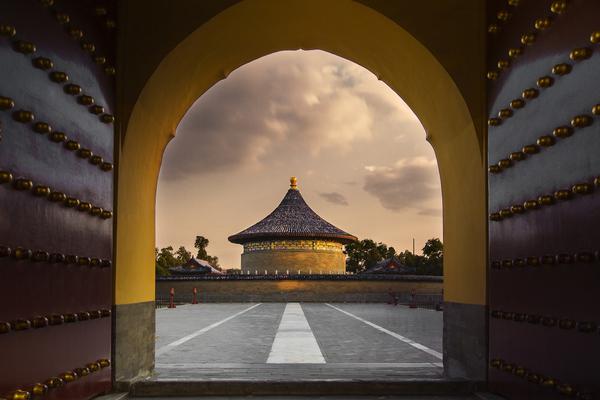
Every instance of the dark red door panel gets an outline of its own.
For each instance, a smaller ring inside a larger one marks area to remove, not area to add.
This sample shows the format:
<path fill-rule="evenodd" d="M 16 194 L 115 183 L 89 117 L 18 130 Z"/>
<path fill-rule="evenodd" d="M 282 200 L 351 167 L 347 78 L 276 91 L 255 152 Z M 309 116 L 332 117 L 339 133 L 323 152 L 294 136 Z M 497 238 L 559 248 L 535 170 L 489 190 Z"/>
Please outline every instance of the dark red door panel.
<path fill-rule="evenodd" d="M 488 100 L 489 222 L 490 386 L 492 390 L 514 399 L 599 398 L 600 381 L 596 364 L 600 349 L 600 311 L 597 305 L 600 286 L 600 82 L 600 2 L 585 0 L 559 1 L 522 0 L 489 2 L 488 67 Z"/>
<path fill-rule="evenodd" d="M 21 0 L 0 2 L 0 383 L 0 398 L 16 390 L 38 393 L 45 392 L 48 399 L 85 399 L 110 390 L 113 219 L 114 67 L 114 10 L 111 2 Z"/>

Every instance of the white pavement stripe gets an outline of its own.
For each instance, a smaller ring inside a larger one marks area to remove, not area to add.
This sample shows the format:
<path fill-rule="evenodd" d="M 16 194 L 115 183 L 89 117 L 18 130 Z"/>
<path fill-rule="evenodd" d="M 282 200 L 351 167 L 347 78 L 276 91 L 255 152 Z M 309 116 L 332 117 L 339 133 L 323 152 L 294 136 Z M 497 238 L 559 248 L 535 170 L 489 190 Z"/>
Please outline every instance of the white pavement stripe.
<path fill-rule="evenodd" d="M 362 322 L 372 327 L 393 337 L 411 346 L 429 354 L 439 359 L 443 359 L 443 355 L 440 353 L 423 345 L 401 335 L 386 329 L 382 327 L 346 311 L 325 302 L 326 305 Z"/>
<path fill-rule="evenodd" d="M 302 363 L 319 364 L 325 363 L 325 360 L 299 303 L 288 303 L 285 309 L 268 358 L 266 363 L 289 364 L 298 364 Z"/>
<path fill-rule="evenodd" d="M 263 303 L 258 303 L 224 319 L 214 323 L 193 333 L 166 345 L 156 350 L 155 357 L 157 357 L 192 339 L 211 330 L 212 329 L 232 319 L 249 311 Z"/>
<path fill-rule="evenodd" d="M 181 369 L 185 370 L 202 369 L 216 370 L 217 369 L 246 369 L 250 368 L 255 369 L 261 369 L 272 368 L 275 366 L 268 366 L 267 364 L 251 363 L 167 363 L 157 363 L 154 368 L 161 369 Z M 324 365 L 322 363 L 318 364 L 320 368 L 334 369 L 339 368 L 400 368 L 434 368 L 443 367 L 443 363 L 439 362 L 406 362 L 404 363 L 328 363 Z"/>

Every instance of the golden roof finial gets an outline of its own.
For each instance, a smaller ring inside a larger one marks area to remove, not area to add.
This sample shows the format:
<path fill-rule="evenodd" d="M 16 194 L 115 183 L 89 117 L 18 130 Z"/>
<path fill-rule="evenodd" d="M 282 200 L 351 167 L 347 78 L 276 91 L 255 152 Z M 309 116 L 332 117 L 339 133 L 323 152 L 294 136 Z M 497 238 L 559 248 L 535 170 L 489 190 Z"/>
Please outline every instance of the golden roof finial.
<path fill-rule="evenodd" d="M 290 188 L 294 190 L 297 190 L 297 178 L 294 176 L 293 175 L 290 179 Z"/>

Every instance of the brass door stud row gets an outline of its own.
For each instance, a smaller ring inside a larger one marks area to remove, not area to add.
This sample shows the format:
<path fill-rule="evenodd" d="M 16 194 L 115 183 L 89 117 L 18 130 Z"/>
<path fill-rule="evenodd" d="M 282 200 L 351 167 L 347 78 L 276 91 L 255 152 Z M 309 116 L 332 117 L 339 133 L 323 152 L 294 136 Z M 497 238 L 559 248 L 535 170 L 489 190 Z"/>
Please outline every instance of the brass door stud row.
<path fill-rule="evenodd" d="M 53 264 L 60 264 L 84 266 L 106 268 L 111 267 L 112 263 L 110 259 L 103 259 L 94 257 L 80 256 L 70 254 L 56 253 L 52 253 L 42 250 L 33 250 L 22 247 L 18 247 L 12 248 L 8 246 L 0 245 L 0 257 L 12 257 L 21 261 L 29 260 L 35 262 L 43 262 Z"/>
<path fill-rule="evenodd" d="M 93 216 L 103 219 L 110 219 L 113 215 L 112 211 L 106 210 L 89 202 L 82 201 L 74 197 L 69 196 L 62 192 L 51 189 L 50 187 L 42 184 L 35 184 L 32 180 L 23 177 L 15 179 L 10 171 L 4 171 L 0 170 L 0 185 L 5 184 L 12 184 L 12 188 L 19 191 L 31 191 L 34 196 L 47 199 L 48 201 L 63 205 L 81 212 L 86 212 Z"/>
<path fill-rule="evenodd" d="M 544 135 L 537 139 L 536 143 L 523 146 L 520 151 L 512 152 L 507 157 L 488 167 L 488 172 L 494 174 L 500 173 L 513 166 L 515 162 L 524 160 L 529 157 L 539 153 L 541 149 L 550 147 L 557 143 L 556 139 L 566 139 L 570 137 L 575 133 L 575 129 L 583 129 L 593 124 L 594 120 L 592 116 L 585 114 L 573 116 L 569 125 L 564 125 L 557 127 L 553 130 L 552 135 Z M 600 116 L 600 104 L 596 104 L 591 109 L 592 115 Z"/>
<path fill-rule="evenodd" d="M 539 195 L 537 199 L 526 200 L 522 204 L 518 204 L 493 212 L 489 216 L 490 221 L 501 221 L 505 219 L 539 209 L 542 206 L 549 206 L 554 204 L 558 201 L 565 201 L 574 199 L 576 195 L 587 195 L 593 193 L 596 186 L 600 186 L 600 175 L 594 179 L 592 183 L 583 182 L 572 185 L 570 189 L 561 189 L 556 191 L 552 194 Z"/>
<path fill-rule="evenodd" d="M 496 117 L 490 117 L 488 120 L 488 126 L 492 127 L 501 125 L 503 121 L 514 116 L 515 112 L 526 106 L 526 101 L 532 100 L 538 97 L 540 93 L 538 89 L 546 89 L 554 85 L 556 79 L 552 76 L 546 75 L 537 79 L 536 84 L 537 88 L 532 87 L 524 89 L 521 94 L 521 98 L 517 98 L 511 101 L 508 107 L 500 110 Z M 592 48 L 586 47 L 573 49 L 570 53 L 569 57 L 571 61 L 578 62 L 588 59 L 592 56 L 593 52 Z M 554 76 L 559 77 L 568 74 L 572 71 L 572 65 L 565 62 L 554 65 L 551 71 Z M 600 43 L 600 31 L 595 31 L 590 36 L 590 43 L 595 44 Z M 497 73 L 493 71 L 487 74 L 489 79 L 497 79 Z"/>
<path fill-rule="evenodd" d="M 36 383 L 26 388 L 17 389 L 10 392 L 0 399 L 13 400 L 29 400 L 33 398 L 39 398 L 45 396 L 51 391 L 62 387 L 70 383 L 106 368 L 111 365 L 110 359 L 100 359 L 96 361 L 89 363 L 82 367 L 76 368 L 70 371 L 63 372 L 57 376 L 49 378 L 42 383 Z"/>
<path fill-rule="evenodd" d="M 495 17 L 496 15 L 496 21 L 488 26 L 488 33 L 494 35 L 498 34 L 501 30 L 501 25 L 507 22 L 512 16 L 514 10 L 510 9 L 501 9 L 496 12 Z M 507 6 L 515 8 L 519 6 L 521 0 L 507 0 L 506 3 Z"/>
<path fill-rule="evenodd" d="M 16 319 L 10 322 L 0 321 L 0 334 L 6 334 L 10 332 L 17 332 L 32 329 L 38 329 L 48 327 L 97 319 L 110 317 L 111 313 L 111 309 L 102 309 L 98 310 L 83 311 L 75 313 L 57 314 L 53 314 L 45 316 L 38 315 L 28 319 Z"/>
<path fill-rule="evenodd" d="M 581 263 L 585 264 L 600 261 L 600 252 L 587 251 L 584 251 L 572 254 L 570 253 L 548 254 L 541 256 L 530 256 L 526 257 L 497 260 L 491 261 L 491 269 L 521 269 L 527 267 L 536 267 L 556 265 L 564 265 L 568 264 Z"/>
<path fill-rule="evenodd" d="M 41 0 L 40 3 L 52 13 L 55 19 L 60 25 L 64 27 L 65 32 L 74 40 L 79 42 L 81 50 L 88 54 L 96 64 L 104 66 L 103 70 L 106 75 L 113 76 L 116 74 L 116 69 L 111 65 L 107 63 L 107 57 L 97 53 L 95 44 L 88 40 L 85 36 L 85 32 L 80 28 L 72 24 L 70 15 L 57 9 L 53 1 L 49 2 L 45 0 Z M 105 23 L 105 27 L 110 30 L 116 28 L 116 21 L 111 18 L 106 18 Z M 98 16 L 98 10 L 102 7 L 96 7 L 95 12 Z"/>
<path fill-rule="evenodd" d="M 92 96 L 85 94 L 82 87 L 76 84 L 68 83 L 63 86 L 63 91 L 67 94 L 73 96 L 77 96 L 77 103 L 87 108 L 90 113 L 97 115 L 100 121 L 108 124 L 113 123 L 115 119 L 113 115 L 105 113 L 105 109 L 102 105 L 95 104 L 95 100 Z M 49 74 L 51 80 L 57 83 L 64 83 L 69 81 L 69 76 L 63 72 L 54 71 Z M 42 69 L 48 69 L 47 66 L 53 64 L 48 58 L 37 58 L 33 60 L 34 67 Z"/>
<path fill-rule="evenodd" d="M 507 54 L 509 58 L 497 60 L 497 69 L 492 70 L 487 73 L 488 80 L 496 80 L 502 72 L 509 68 L 512 60 L 523 54 L 526 48 L 533 45 L 537 38 L 538 33 L 547 30 L 552 24 L 554 16 L 563 14 L 567 8 L 567 0 L 554 0 L 550 7 L 551 14 L 541 18 L 534 20 L 534 30 L 521 35 L 520 40 L 520 44 L 515 47 L 508 49 Z M 500 27 L 499 23 L 503 23 L 507 21 L 512 17 L 512 13 L 507 10 L 501 10 L 495 14 L 498 22 L 488 25 L 488 33 L 492 34 L 496 34 L 500 32 Z M 509 5 L 516 7 L 519 4 L 518 0 L 513 2 L 509 1 Z"/>
<path fill-rule="evenodd" d="M 531 314 L 494 309 L 490 313 L 491 318 L 511 321 L 523 323 L 526 322 L 535 325 L 540 325 L 551 328 L 556 327 L 565 330 L 576 330 L 582 333 L 594 333 L 598 332 L 598 323 L 591 321 L 577 321 L 567 318 L 559 318 L 547 316 L 542 316 L 535 314 Z"/>
<path fill-rule="evenodd" d="M 108 15 L 108 10 L 104 5 L 99 5 L 94 8 L 94 13 L 96 17 L 100 20 L 102 26 L 109 32 L 113 31 L 116 27 L 116 21 Z"/>
<path fill-rule="evenodd" d="M 516 377 L 524 379 L 533 384 L 541 385 L 546 388 L 555 390 L 559 393 L 566 396 L 573 396 L 583 400 L 591 400 L 595 398 L 593 394 L 585 391 L 580 391 L 578 390 L 570 384 L 562 382 L 555 378 L 543 375 L 539 373 L 530 370 L 524 367 L 504 360 L 499 358 L 493 358 L 490 362 L 490 367 L 513 375 Z"/>
<path fill-rule="evenodd" d="M 113 115 L 104 112 L 104 107 L 98 105 L 94 105 L 94 101 L 93 97 L 83 94 L 83 90 L 79 85 L 68 83 L 70 78 L 67 72 L 55 70 L 51 70 L 48 74 L 50 81 L 63 85 L 63 89 L 66 94 L 73 96 L 78 96 L 78 104 L 87 107 L 89 112 L 93 114 L 98 115 L 99 121 L 108 124 L 114 123 L 115 119 Z M 37 50 L 37 46 L 32 43 L 20 40 L 13 40 L 13 47 L 14 50 L 25 55 L 33 55 Z M 52 60 L 46 57 L 37 57 L 32 59 L 32 65 L 36 68 L 44 71 L 48 71 L 54 68 L 54 64 Z M 0 25 L 0 32 L 5 31 L 10 33 L 14 32 L 16 35 L 16 29 L 11 25 Z M 104 67 L 106 74 L 114 74 L 114 67 L 110 66 Z M 98 56 L 96 62 L 105 62 L 106 57 Z M 7 34 L 2 36 L 12 37 Z"/>
<path fill-rule="evenodd" d="M 50 141 L 57 144 L 62 144 L 66 150 L 74 152 L 79 158 L 86 159 L 93 165 L 98 166 L 102 171 L 107 172 L 112 171 L 113 164 L 105 161 L 101 156 L 94 154 L 91 150 L 84 147 L 77 141 L 69 139 L 64 132 L 54 131 L 52 127 L 49 123 L 41 121 L 35 122 L 35 114 L 31 111 L 20 109 L 12 113 L 13 120 L 23 124 L 30 124 L 31 129 L 36 133 L 43 135 L 47 135 Z M 15 103 L 13 99 L 5 96 L 0 96 L 0 111 L 8 111 L 14 109 Z"/>
<path fill-rule="evenodd" d="M 23 261 L 28 260 L 36 262 L 42 262 L 54 264 L 62 264 L 95 267 L 107 268 L 112 266 L 112 261 L 109 259 L 105 259 L 94 257 L 82 256 L 52 252 L 53 253 L 39 249 L 33 250 L 20 246 L 12 248 L 5 245 L 0 245 L 0 258 L 5 257 L 11 257 Z"/>

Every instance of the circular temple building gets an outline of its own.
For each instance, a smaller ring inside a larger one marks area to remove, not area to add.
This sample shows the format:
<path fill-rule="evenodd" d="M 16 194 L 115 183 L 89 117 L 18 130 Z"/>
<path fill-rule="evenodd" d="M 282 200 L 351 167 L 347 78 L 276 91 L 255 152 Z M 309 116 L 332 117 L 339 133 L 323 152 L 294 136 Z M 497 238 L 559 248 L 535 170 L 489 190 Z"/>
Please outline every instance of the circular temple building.
<path fill-rule="evenodd" d="M 242 273 L 263 273 L 316 274 L 323 273 L 344 274 L 346 269 L 345 256 L 343 249 L 343 245 L 356 241 L 356 237 L 334 226 L 320 217 L 307 205 L 298 189 L 296 178 L 292 176 L 290 188 L 277 208 L 265 218 L 254 225 L 228 238 L 231 242 L 243 245 L 244 250 L 241 256 L 241 265 Z"/>

